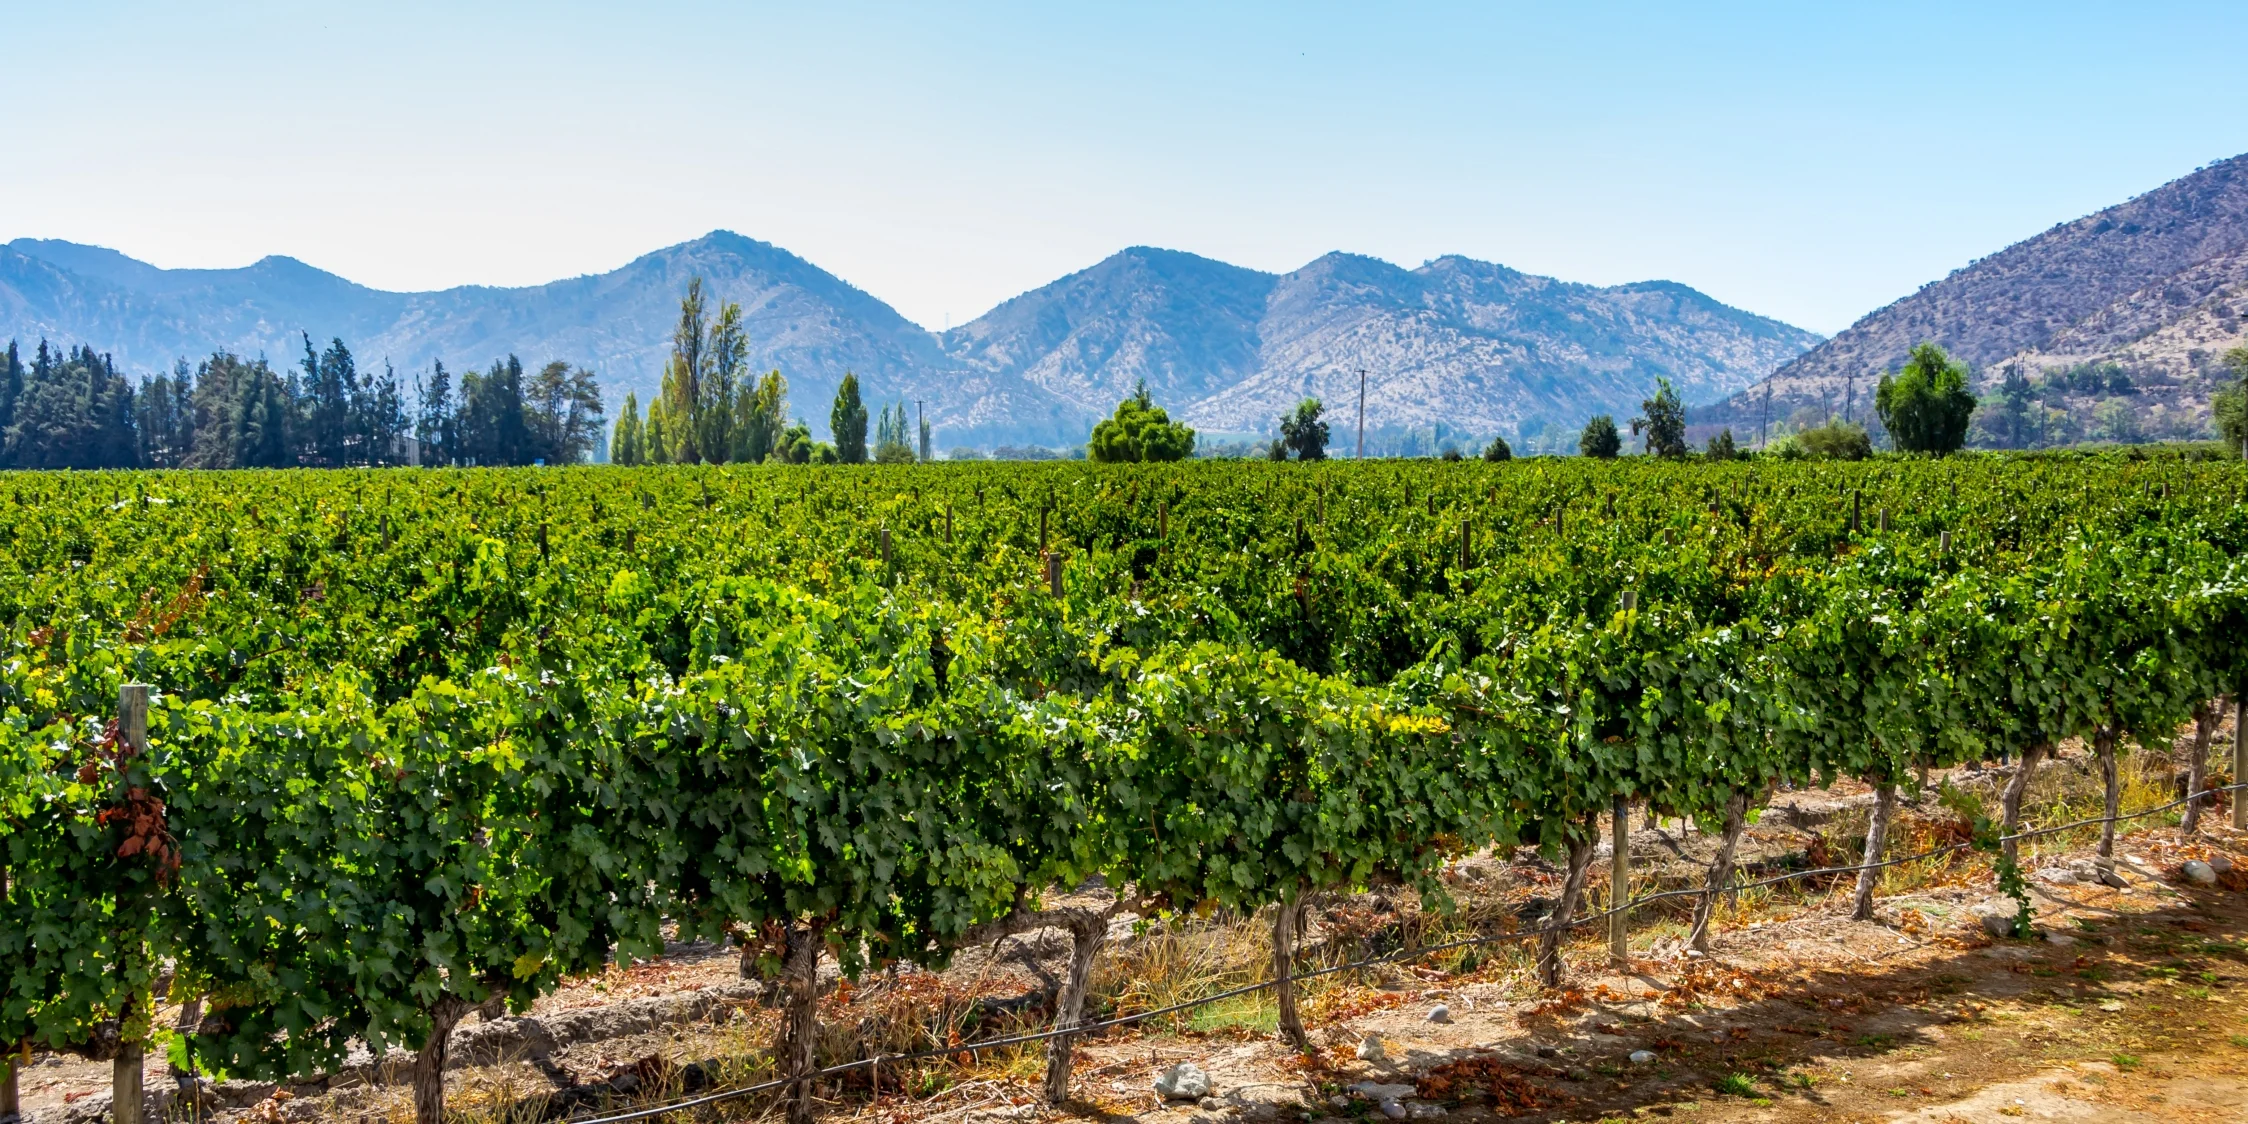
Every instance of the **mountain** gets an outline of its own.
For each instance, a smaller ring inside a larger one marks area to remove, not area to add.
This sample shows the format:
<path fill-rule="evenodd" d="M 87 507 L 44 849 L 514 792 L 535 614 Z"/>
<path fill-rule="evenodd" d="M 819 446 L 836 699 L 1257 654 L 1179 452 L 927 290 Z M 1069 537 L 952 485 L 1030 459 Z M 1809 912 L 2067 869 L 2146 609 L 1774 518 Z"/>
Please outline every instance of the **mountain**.
<path fill-rule="evenodd" d="M 945 353 L 967 370 L 1014 377 L 1101 416 L 1140 380 L 1183 421 L 1213 431 L 1262 432 L 1303 397 L 1318 396 L 1353 424 L 1360 369 L 1366 370 L 1368 426 L 1396 430 L 1442 425 L 1456 433 L 1516 432 L 1538 418 L 1566 419 L 1573 426 L 1592 412 L 1633 410 L 1659 376 L 1669 376 L 1692 402 L 1719 398 L 1817 342 L 1815 335 L 1722 305 L 1685 286 L 1659 282 L 1603 288 L 1561 282 L 1459 257 L 1444 257 L 1412 271 L 1363 256 L 1332 253 L 1286 275 L 1266 274 L 1178 252 L 1141 247 L 1121 252 L 1093 267 L 1016 298 L 943 336 Z"/>
<path fill-rule="evenodd" d="M 1964 267 L 1877 311 L 1776 371 L 1769 382 L 1694 415 L 1698 424 L 1757 422 L 1769 388 L 1775 421 L 1799 412 L 1841 412 L 1854 398 L 1854 413 L 1868 415 L 1872 380 L 1901 364 L 1913 344 L 1932 340 L 1976 369 L 1978 390 L 1987 390 L 2012 371 L 2059 387 L 2061 372 L 2111 367 L 2127 374 L 2133 407 L 2146 416 L 2159 406 L 2179 437 L 2206 424 L 2208 397 L 2226 349 L 2248 342 L 2248 155 L 2218 162 L 2111 208 L 2062 224 Z M 2055 408 L 2083 412 L 2090 402 L 2080 386 L 2051 395 Z"/>
<path fill-rule="evenodd" d="M 645 255 L 612 272 L 523 288 L 464 287 L 420 294 L 371 290 L 287 257 L 269 257 L 242 269 L 164 270 L 99 247 L 24 238 L 0 247 L 0 335 L 94 345 L 133 370 L 159 369 L 222 349 L 289 362 L 303 350 L 299 333 L 345 339 L 366 364 L 388 361 L 407 374 L 440 360 L 457 371 L 513 353 L 534 364 L 561 357 L 600 372 L 613 406 L 630 389 L 646 401 L 658 383 L 686 280 L 701 275 L 714 298 L 742 303 L 756 369 L 780 368 L 790 381 L 793 411 L 823 430 L 827 405 L 844 371 L 857 372 L 871 400 L 924 402 L 940 445 L 1012 443 L 1075 444 L 1141 380 L 1174 415 L 1210 432 L 1263 433 L 1302 396 L 1321 396 L 1346 426 L 1353 424 L 1360 369 L 1367 371 L 1367 423 L 1376 433 L 1443 428 L 1454 435 L 1520 431 L 1548 418 L 1573 428 L 1594 411 L 1629 415 L 1659 375 L 1670 377 L 1691 402 L 1710 402 L 1743 387 L 1819 341 L 1815 335 L 1725 306 L 1669 281 L 1602 287 L 1556 281 L 1454 256 L 1410 270 L 1366 257 L 1335 253 L 1275 276 L 1176 251 L 1136 247 L 1021 296 L 941 335 L 912 324 L 883 302 L 779 247 L 723 231 Z"/>

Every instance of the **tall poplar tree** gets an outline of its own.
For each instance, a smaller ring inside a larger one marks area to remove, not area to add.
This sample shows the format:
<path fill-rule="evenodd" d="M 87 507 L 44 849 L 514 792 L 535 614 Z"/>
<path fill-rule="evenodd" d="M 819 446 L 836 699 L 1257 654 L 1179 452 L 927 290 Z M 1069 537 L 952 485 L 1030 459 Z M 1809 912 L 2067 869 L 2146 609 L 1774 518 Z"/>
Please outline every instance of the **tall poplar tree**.
<path fill-rule="evenodd" d="M 838 461 L 845 464 L 864 464 L 868 457 L 867 440 L 868 414 L 860 394 L 859 383 L 854 374 L 847 372 L 839 387 L 831 410 L 830 425 Z"/>

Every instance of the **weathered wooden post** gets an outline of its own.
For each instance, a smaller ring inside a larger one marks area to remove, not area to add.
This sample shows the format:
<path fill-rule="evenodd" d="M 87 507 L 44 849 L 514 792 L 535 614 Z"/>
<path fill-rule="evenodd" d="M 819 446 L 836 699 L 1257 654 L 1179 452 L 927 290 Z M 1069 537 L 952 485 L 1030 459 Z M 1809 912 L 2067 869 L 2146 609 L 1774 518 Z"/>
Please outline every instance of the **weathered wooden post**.
<path fill-rule="evenodd" d="M 136 1034 L 132 1028 L 136 1020 L 144 1020 L 147 1013 L 136 1009 L 140 996 L 129 997 L 119 1014 L 121 1037 L 119 1051 L 113 1063 L 112 1119 L 117 1124 L 142 1124 L 144 1047 L 143 1034 Z M 124 743 L 120 752 L 136 758 L 147 751 L 147 714 L 149 686 L 130 682 L 120 687 L 118 705 L 118 737 Z"/>
<path fill-rule="evenodd" d="M 1612 961 L 1620 968 L 1628 965 L 1628 930 L 1629 918 L 1627 906 L 1630 897 L 1629 844 L 1629 802 L 1620 794 L 1613 799 L 1611 828 L 1612 848 L 1609 935 Z"/>

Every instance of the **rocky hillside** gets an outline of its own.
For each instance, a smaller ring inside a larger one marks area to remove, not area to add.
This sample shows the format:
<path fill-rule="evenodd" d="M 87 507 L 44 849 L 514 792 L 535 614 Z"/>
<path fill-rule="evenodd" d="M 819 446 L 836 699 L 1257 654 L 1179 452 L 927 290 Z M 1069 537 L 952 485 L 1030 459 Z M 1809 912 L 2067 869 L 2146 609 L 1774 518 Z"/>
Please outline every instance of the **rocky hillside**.
<path fill-rule="evenodd" d="M 104 248 L 25 239 L 0 247 L 0 335 L 92 344 L 142 372 L 224 348 L 287 362 L 302 352 L 298 332 L 346 339 L 366 362 L 419 372 L 439 358 L 457 370 L 513 353 L 532 363 L 564 358 L 599 371 L 613 404 L 629 389 L 645 398 L 658 382 L 680 293 L 691 275 L 704 277 L 715 297 L 743 303 L 757 368 L 780 368 L 790 379 L 794 412 L 823 427 L 827 403 L 844 371 L 857 372 L 874 400 L 924 401 L 940 444 L 1075 443 L 1142 378 L 1172 413 L 1208 431 L 1258 433 L 1304 395 L 1354 410 L 1360 369 L 1367 371 L 1369 427 L 1388 431 L 1442 425 L 1453 433 L 1515 432 L 1542 418 L 1573 427 L 1592 412 L 1630 413 L 1660 375 L 1672 378 L 1693 403 L 1722 399 L 1818 342 L 1816 335 L 1722 305 L 1681 284 L 1654 282 L 1604 288 L 1563 282 L 1453 256 L 1410 270 L 1356 255 L 1332 254 L 1280 276 L 1178 252 L 1137 247 L 1012 300 L 942 336 L 922 330 L 882 302 L 785 250 L 723 231 L 641 257 L 613 272 L 525 288 L 465 287 L 421 294 L 376 291 L 283 257 L 232 270 L 162 270 Z"/>
<path fill-rule="evenodd" d="M 1669 376 L 1693 402 L 1719 398 L 1817 342 L 1813 334 L 1727 307 L 1685 286 L 1658 282 L 1604 288 L 1566 283 L 1460 257 L 1444 257 L 1412 271 L 1362 256 L 1333 253 L 1285 275 L 1264 274 L 1173 251 L 1135 248 L 1009 302 L 944 337 L 946 354 L 968 370 L 1017 377 L 1098 416 L 1142 378 L 1176 416 L 1211 431 L 1261 432 L 1303 396 L 1319 397 L 1338 409 L 1355 411 L 1360 369 L 1366 370 L 1368 426 L 1395 429 L 1441 425 L 1469 432 L 1517 431 L 1528 420 L 1549 417 L 1577 422 L 1594 411 L 1630 411 L 1660 376 Z"/>
<path fill-rule="evenodd" d="M 1804 410 L 1840 412 L 1854 394 L 1859 415 L 1868 413 L 1871 382 L 1900 363 L 1914 343 L 1931 339 L 1971 364 L 1984 392 L 2011 371 L 2058 386 L 2060 372 L 2113 365 L 2126 373 L 2140 414 L 2163 405 L 2177 437 L 2194 428 L 2184 413 L 2205 412 L 2224 350 L 2248 342 L 2248 155 L 2214 164 L 2114 207 L 2057 226 L 1965 267 L 1874 313 L 1775 372 L 1769 387 L 1775 421 Z M 1696 416 L 1700 423 L 1755 423 L 1763 415 L 1766 387 L 1760 386 Z M 2081 409 L 2085 396 L 2054 391 L 2055 408 Z"/>

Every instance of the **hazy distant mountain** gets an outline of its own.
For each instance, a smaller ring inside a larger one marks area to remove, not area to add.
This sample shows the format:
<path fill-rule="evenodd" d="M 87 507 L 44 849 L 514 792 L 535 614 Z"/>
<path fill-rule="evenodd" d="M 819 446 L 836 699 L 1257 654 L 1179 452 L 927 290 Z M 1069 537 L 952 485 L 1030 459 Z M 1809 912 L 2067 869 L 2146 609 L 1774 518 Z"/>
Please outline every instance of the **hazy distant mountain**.
<path fill-rule="evenodd" d="M 1875 312 L 1777 371 L 1771 379 L 1771 416 L 1778 421 L 1801 409 L 1841 412 L 1853 395 L 1858 416 L 1869 414 L 1872 380 L 1901 364 L 1912 345 L 1930 339 L 1976 367 L 1978 389 L 1987 389 L 2011 370 L 2028 376 L 2090 364 L 2115 363 L 2129 373 L 2134 404 L 2144 413 L 2163 405 L 2172 436 L 2187 436 L 2206 415 L 2207 399 L 2225 349 L 2248 342 L 2248 155 L 2219 162 L 2114 207 L 2059 225 L 1954 272 Z M 1701 425 L 1726 420 L 1753 424 L 1766 412 L 1761 385 L 1728 402 L 1696 413 Z M 2082 410 L 2075 394 L 2061 404 Z"/>
<path fill-rule="evenodd" d="M 940 444 L 1075 443 L 1141 379 L 1173 414 L 1209 431 L 1262 432 L 1301 396 L 1321 396 L 1346 419 L 1354 408 L 1360 367 L 1368 371 L 1368 425 L 1380 430 L 1443 424 L 1451 433 L 1513 431 L 1532 418 L 1575 424 L 1592 412 L 1629 413 L 1661 374 L 1671 377 L 1692 402 L 1710 401 L 1745 386 L 1819 341 L 1815 335 L 1724 306 L 1684 286 L 1661 281 L 1604 288 L 1566 283 L 1451 256 L 1410 271 L 1369 258 L 1333 253 L 1287 275 L 1266 274 L 1175 251 L 1135 248 L 1017 298 L 942 336 L 919 328 L 882 302 L 784 250 L 724 231 L 643 256 L 616 271 L 524 288 L 465 287 L 429 293 L 382 293 L 279 256 L 236 270 L 163 270 L 99 247 L 23 239 L 0 248 L 0 334 L 96 345 L 133 370 L 159 369 L 224 348 L 293 362 L 308 331 L 316 343 L 339 335 L 368 363 L 416 373 L 438 358 L 457 371 L 513 353 L 533 364 L 564 358 L 599 371 L 613 406 L 630 389 L 646 400 L 658 381 L 686 279 L 701 275 L 715 298 L 743 303 L 757 369 L 780 368 L 790 380 L 793 411 L 824 430 L 827 403 L 845 370 L 858 372 L 871 400 L 924 402 Z"/>
<path fill-rule="evenodd" d="M 970 370 L 1013 376 L 1100 415 L 1140 379 L 1181 419 L 1210 430 L 1262 431 L 1303 396 L 1320 397 L 1344 417 L 1354 416 L 1360 369 L 1366 369 L 1368 425 L 1389 428 L 1443 425 L 1457 432 L 1513 431 L 1530 419 L 1549 417 L 1577 423 L 1592 412 L 1633 410 L 1660 376 L 1669 376 L 1692 402 L 1722 397 L 1819 341 L 1816 335 L 1722 305 L 1685 286 L 1661 282 L 1603 288 L 1565 283 L 1451 256 L 1410 271 L 1374 259 L 1336 253 L 1278 277 L 1172 251 L 1136 247 L 1007 303 L 944 336 L 946 354 Z"/>

